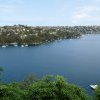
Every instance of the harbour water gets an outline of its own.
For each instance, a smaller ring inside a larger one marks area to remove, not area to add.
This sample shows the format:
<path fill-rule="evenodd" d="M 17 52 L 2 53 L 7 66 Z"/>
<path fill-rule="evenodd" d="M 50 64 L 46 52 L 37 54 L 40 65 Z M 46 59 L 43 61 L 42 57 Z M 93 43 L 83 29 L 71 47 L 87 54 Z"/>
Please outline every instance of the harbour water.
<path fill-rule="evenodd" d="M 98 34 L 91 34 L 93 35 L 87 34 L 89 35 L 85 35 L 78 39 L 69 39 L 57 41 L 41 45 L 29 47 L 9 47 L 9 46 L 5 48 L 0 47 L 0 66 L 2 66 L 4 70 L 3 75 L 3 81 L 8 82 L 18 81 L 22 81 L 27 76 L 31 74 L 35 74 L 37 77 L 41 77 L 45 75 L 62 75 L 66 78 L 67 78 L 69 82 L 74 83 L 80 86 L 84 87 L 89 91 L 91 91 L 89 87 L 90 84 L 99 84 L 100 82 L 100 35 Z"/>

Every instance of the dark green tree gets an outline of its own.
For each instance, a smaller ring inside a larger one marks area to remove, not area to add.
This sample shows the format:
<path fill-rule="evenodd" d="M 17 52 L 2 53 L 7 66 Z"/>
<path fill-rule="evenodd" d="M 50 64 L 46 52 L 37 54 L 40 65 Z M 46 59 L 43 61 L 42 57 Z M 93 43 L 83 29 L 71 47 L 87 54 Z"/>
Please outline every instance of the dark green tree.
<path fill-rule="evenodd" d="M 4 68 L 0 67 L 0 80 L 1 82 L 1 78 L 3 69 Z"/>
<path fill-rule="evenodd" d="M 30 86 L 28 91 L 27 98 L 29 100 L 88 100 L 88 96 L 84 90 L 84 89 L 81 88 L 75 85 L 70 84 L 67 82 L 66 81 L 64 77 L 60 76 L 52 77 L 46 76 L 46 77 L 39 81 L 38 81 Z"/>
<path fill-rule="evenodd" d="M 0 83 L 0 100 L 25 100 L 23 99 L 24 97 L 24 91 L 22 91 L 19 89 L 12 87 L 14 86 L 8 85 L 1 85 Z"/>
<path fill-rule="evenodd" d="M 94 100 L 100 100 L 100 87 L 99 85 L 95 91 L 94 96 Z"/>

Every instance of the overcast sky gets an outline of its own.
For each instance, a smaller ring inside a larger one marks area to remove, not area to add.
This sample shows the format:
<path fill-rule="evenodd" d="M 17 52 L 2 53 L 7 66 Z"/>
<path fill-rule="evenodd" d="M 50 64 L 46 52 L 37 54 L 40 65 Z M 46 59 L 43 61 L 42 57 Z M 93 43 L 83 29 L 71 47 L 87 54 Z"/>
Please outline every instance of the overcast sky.
<path fill-rule="evenodd" d="M 36 26 L 44 26 L 51 25 L 49 26 L 68 25 L 100 25 L 100 0 L 0 0 L 0 25 L 9 25 L 20 24 Z"/>

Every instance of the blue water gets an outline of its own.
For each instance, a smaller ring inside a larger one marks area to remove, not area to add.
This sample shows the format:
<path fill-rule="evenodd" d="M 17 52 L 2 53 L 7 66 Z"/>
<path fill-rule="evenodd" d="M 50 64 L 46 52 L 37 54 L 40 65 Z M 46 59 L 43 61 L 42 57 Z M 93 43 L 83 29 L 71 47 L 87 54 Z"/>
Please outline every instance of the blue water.
<path fill-rule="evenodd" d="M 10 47 L 4 48 L 0 47 L 0 66 L 3 66 L 4 70 L 3 75 L 3 79 L 5 82 L 18 81 L 22 81 L 27 75 L 34 74 L 39 77 L 41 77 L 44 75 L 50 74 L 51 75 L 61 75 L 65 76 L 68 80 L 68 81 L 84 87 L 89 91 L 90 91 L 89 86 L 91 84 L 99 84 L 100 80 L 100 35 L 85 35 L 79 39 L 65 40 L 56 41 L 51 43 L 44 44 L 39 46 L 27 47 L 21 48 L 23 47 Z"/>

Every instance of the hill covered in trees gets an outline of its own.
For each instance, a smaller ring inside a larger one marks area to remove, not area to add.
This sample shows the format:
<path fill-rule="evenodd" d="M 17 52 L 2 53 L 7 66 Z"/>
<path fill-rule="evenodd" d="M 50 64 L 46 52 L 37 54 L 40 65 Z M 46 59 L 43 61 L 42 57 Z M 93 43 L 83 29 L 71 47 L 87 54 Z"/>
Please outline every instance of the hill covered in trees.
<path fill-rule="evenodd" d="M 44 43 L 56 40 L 63 39 L 69 39 L 78 38 L 84 34 L 100 33 L 100 26 L 55 26 L 57 27 L 53 26 L 38 26 L 34 27 L 30 26 L 19 25 L 15 25 L 13 26 L 4 26 L 0 27 L 0 45 L 12 45 L 16 44 L 21 45 L 21 44 L 26 45 L 26 44 L 31 45 L 35 45 Z"/>

